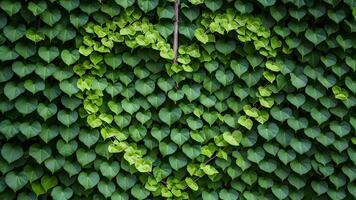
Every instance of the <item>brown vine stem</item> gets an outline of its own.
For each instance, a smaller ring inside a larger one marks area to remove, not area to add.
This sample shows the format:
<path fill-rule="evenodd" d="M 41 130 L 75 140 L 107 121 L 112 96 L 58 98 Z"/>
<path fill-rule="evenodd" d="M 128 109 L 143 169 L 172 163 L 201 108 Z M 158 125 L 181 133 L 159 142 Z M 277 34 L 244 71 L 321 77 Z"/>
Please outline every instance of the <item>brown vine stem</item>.
<path fill-rule="evenodd" d="M 179 31 L 178 32 L 179 26 L 179 8 L 180 0 L 175 0 L 175 14 L 174 31 L 174 36 L 173 47 L 173 51 L 174 55 L 173 64 L 177 64 L 178 55 L 178 51 Z"/>

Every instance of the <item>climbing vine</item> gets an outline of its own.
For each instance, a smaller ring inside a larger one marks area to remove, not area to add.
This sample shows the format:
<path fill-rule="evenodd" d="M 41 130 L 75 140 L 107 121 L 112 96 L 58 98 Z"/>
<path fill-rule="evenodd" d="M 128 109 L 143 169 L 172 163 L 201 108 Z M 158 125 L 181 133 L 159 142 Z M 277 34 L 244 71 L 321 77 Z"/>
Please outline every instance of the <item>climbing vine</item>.
<path fill-rule="evenodd" d="M 356 117 L 353 111 L 356 105 L 355 58 L 355 2 L 348 0 L 341 1 L 327 0 L 320 1 L 264 0 L 253 1 L 237 0 L 182 0 L 178 1 L 132 0 L 85 1 L 81 0 L 33 0 L 29 1 L 5 0 L 0 2 L 0 85 L 0 173 L 0 199 L 128 199 L 294 199 L 353 199 L 356 190 L 355 143 Z"/>

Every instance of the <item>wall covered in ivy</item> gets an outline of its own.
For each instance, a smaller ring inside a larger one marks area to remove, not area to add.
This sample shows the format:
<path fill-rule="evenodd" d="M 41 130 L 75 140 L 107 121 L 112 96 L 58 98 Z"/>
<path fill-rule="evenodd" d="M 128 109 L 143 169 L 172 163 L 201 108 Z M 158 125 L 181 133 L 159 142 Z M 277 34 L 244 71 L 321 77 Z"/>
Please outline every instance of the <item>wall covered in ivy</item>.
<path fill-rule="evenodd" d="M 194 0 L 47 0 L 0 0 L 0 199 L 36 200 L 105 199 L 117 200 L 140 199 L 254 200 L 269 199 L 334 199 L 356 199 L 356 0 Z M 178 12 L 178 50 L 174 51 L 174 31 Z"/>

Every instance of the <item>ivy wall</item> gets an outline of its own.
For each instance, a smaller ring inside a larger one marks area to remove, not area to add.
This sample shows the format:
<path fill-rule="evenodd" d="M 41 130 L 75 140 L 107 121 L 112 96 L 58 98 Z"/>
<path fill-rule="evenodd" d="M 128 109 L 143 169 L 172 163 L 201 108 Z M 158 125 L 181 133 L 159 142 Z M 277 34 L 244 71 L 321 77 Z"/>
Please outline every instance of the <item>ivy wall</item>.
<path fill-rule="evenodd" d="M 356 0 L 183 0 L 42 0 L 0 0 L 0 199 L 36 200 L 101 199 L 121 200 L 136 199 L 201 199 L 206 200 L 317 199 L 356 199 L 356 20 Z M 177 52 L 173 51 L 175 11 L 179 12 L 179 46 Z M 173 62 L 176 52 L 178 56 L 177 63 Z"/>

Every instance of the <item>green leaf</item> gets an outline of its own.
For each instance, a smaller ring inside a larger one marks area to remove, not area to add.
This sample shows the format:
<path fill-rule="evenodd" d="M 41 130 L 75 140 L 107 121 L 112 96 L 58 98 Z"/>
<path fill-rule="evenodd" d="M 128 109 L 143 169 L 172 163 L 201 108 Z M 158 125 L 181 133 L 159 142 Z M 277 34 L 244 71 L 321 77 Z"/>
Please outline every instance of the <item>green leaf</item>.
<path fill-rule="evenodd" d="M 287 96 L 287 100 L 291 103 L 298 108 L 304 104 L 306 100 L 305 95 L 301 94 L 288 94 Z"/>
<path fill-rule="evenodd" d="M 111 197 L 113 193 L 114 193 L 116 189 L 116 185 L 112 182 L 109 182 L 107 183 L 103 181 L 100 181 L 98 185 L 99 192 L 103 194 L 105 198 Z"/>
<path fill-rule="evenodd" d="M 321 111 L 315 108 L 314 107 L 311 111 L 311 115 L 313 119 L 317 121 L 319 125 L 327 121 L 331 116 L 331 114 L 327 111 L 329 110 L 323 109 Z"/>
<path fill-rule="evenodd" d="M 307 172 L 311 170 L 311 165 L 309 161 L 307 160 L 297 161 L 299 160 L 293 160 L 290 164 L 292 170 L 300 175 L 306 174 Z"/>
<path fill-rule="evenodd" d="M 106 4 L 102 5 L 101 10 L 103 12 L 109 15 L 111 16 L 109 17 L 113 17 L 120 14 L 121 8 L 117 5 L 113 3 L 108 3 L 110 4 Z"/>
<path fill-rule="evenodd" d="M 97 142 L 99 138 L 99 132 L 97 131 L 89 131 L 85 129 L 81 129 L 79 135 L 79 140 L 82 142 L 89 148 Z"/>
<path fill-rule="evenodd" d="M 170 134 L 170 136 L 171 140 L 177 144 L 177 145 L 181 146 L 188 141 L 190 137 L 189 138 L 189 133 L 188 129 L 180 129 L 182 130 L 177 129 L 173 129 Z"/>
<path fill-rule="evenodd" d="M 199 145 L 191 145 L 186 143 L 186 144 L 183 145 L 182 148 L 183 153 L 189 157 L 189 158 L 194 159 L 198 157 L 201 153 L 201 146 Z"/>
<path fill-rule="evenodd" d="M 65 162 L 64 158 L 58 155 L 59 156 L 55 156 L 50 158 L 45 161 L 45 166 L 46 166 L 48 170 L 52 172 L 52 174 L 59 170 L 64 166 Z"/>
<path fill-rule="evenodd" d="M 6 38 L 8 38 L 12 43 L 16 41 L 24 36 L 26 32 L 26 28 L 25 25 L 21 24 L 15 27 L 11 26 L 13 25 L 8 25 L 3 28 L 3 32 Z"/>
<path fill-rule="evenodd" d="M 227 55 L 233 52 L 236 48 L 236 42 L 233 40 L 219 40 L 215 43 L 215 47 L 217 50 L 225 55 Z"/>
<path fill-rule="evenodd" d="M 187 120 L 186 120 L 189 127 L 190 128 L 193 130 L 197 130 L 201 128 L 202 128 L 203 124 L 203 121 L 199 119 L 192 117 L 188 117 Z"/>
<path fill-rule="evenodd" d="M 279 199 L 286 199 L 284 198 L 288 197 L 289 193 L 289 189 L 288 186 L 284 185 L 273 185 L 272 188 L 272 193 Z"/>
<path fill-rule="evenodd" d="M 79 92 L 79 88 L 77 86 L 77 80 L 73 78 L 73 79 L 61 81 L 59 85 L 60 89 L 64 92 L 70 96 L 71 96 Z"/>
<path fill-rule="evenodd" d="M 76 30 L 72 28 L 65 28 L 61 30 L 60 30 L 57 36 L 56 37 L 64 43 L 64 42 L 74 39 L 76 35 Z M 75 51 L 77 51 L 76 49 Z"/>
<path fill-rule="evenodd" d="M 74 162 L 66 161 L 64 167 L 63 165 L 64 170 L 68 173 L 71 178 L 72 176 L 77 174 L 80 173 L 81 169 L 80 165 L 76 162 Z"/>
<path fill-rule="evenodd" d="M 176 144 L 172 142 L 167 143 L 165 142 L 160 142 L 159 145 L 159 149 L 163 156 L 170 155 L 174 153 L 175 151 L 176 153 L 177 148 L 178 148 Z"/>
<path fill-rule="evenodd" d="M 137 199 L 145 199 L 149 196 L 150 192 L 141 185 L 137 184 L 135 186 L 131 188 L 131 195 L 135 197 Z"/>
<path fill-rule="evenodd" d="M 258 0 L 259 4 L 260 3 L 265 7 L 271 6 L 275 4 L 276 2 L 276 0 Z"/>
<path fill-rule="evenodd" d="M 46 1 L 42 0 L 38 2 L 29 2 L 28 6 L 27 7 L 32 13 L 35 16 L 37 16 L 44 12 L 47 8 L 47 4 Z"/>
<path fill-rule="evenodd" d="M 7 14 L 11 16 L 15 14 L 20 11 L 21 7 L 21 2 L 16 1 L 4 0 L 0 2 L 0 8 L 6 12 Z"/>
<path fill-rule="evenodd" d="M 336 99 L 340 99 L 340 100 L 344 101 L 348 99 L 349 95 L 347 91 L 347 90 L 344 89 L 338 86 L 334 86 L 333 85 L 332 90 L 334 94 Z"/>
<path fill-rule="evenodd" d="M 75 14 L 77 13 L 71 13 L 69 17 L 70 17 L 70 23 L 76 28 L 78 28 L 82 26 L 87 22 L 89 18 L 88 15 L 84 14 L 85 13 L 81 13 Z"/>
<path fill-rule="evenodd" d="M 257 163 L 258 163 L 263 160 L 263 159 L 265 156 L 265 152 L 262 147 L 258 147 L 255 149 L 249 149 L 247 152 L 247 158 L 251 161 Z"/>
<path fill-rule="evenodd" d="M 126 9 L 127 8 L 131 6 L 135 3 L 135 0 L 115 0 L 116 3 L 122 7 Z"/>
<path fill-rule="evenodd" d="M 4 88 L 4 93 L 5 95 L 9 100 L 13 100 L 17 98 L 17 97 L 25 92 L 25 87 L 24 89 L 23 83 L 19 83 L 17 86 L 15 82 L 7 82 Z"/>
<path fill-rule="evenodd" d="M 6 144 L 2 145 L 1 151 L 1 155 L 8 163 L 12 163 L 17 160 L 21 158 L 24 154 L 24 152 L 21 146 L 10 144 L 12 143 L 4 143 Z"/>
<path fill-rule="evenodd" d="M 311 185 L 313 189 L 318 195 L 319 197 L 322 194 L 326 193 L 328 190 L 328 184 L 326 182 L 322 181 L 313 181 L 312 180 Z"/>
<path fill-rule="evenodd" d="M 30 98 L 19 97 L 21 98 L 17 98 L 15 104 L 15 108 L 21 113 L 25 115 L 30 113 L 37 109 L 38 101 L 36 99 L 32 98 L 28 99 Z"/>
<path fill-rule="evenodd" d="M 196 182 L 191 178 L 187 177 L 186 179 L 185 177 L 185 181 L 189 188 L 190 188 L 195 191 L 197 191 L 199 187 L 198 186 Z"/>
<path fill-rule="evenodd" d="M 312 144 L 309 140 L 305 139 L 300 139 L 294 138 L 292 139 L 290 144 L 293 149 L 300 154 L 303 154 L 310 150 L 310 149 L 312 145 Z"/>
<path fill-rule="evenodd" d="M 244 116 L 239 117 L 238 122 L 239 124 L 243 126 L 249 130 L 251 130 L 252 126 L 253 126 L 253 124 L 252 120 L 248 118 L 248 117 L 244 115 Z"/>
<path fill-rule="evenodd" d="M 292 113 L 292 110 L 289 108 L 285 108 L 281 109 L 278 107 L 274 106 L 270 111 L 271 114 L 273 118 L 281 122 L 285 121 L 286 120 L 291 117 Z"/>
<path fill-rule="evenodd" d="M 205 200 L 218 200 L 219 198 L 217 192 L 213 191 L 209 192 L 207 191 L 203 191 L 202 194 L 202 199 Z"/>
<path fill-rule="evenodd" d="M 54 187 L 58 184 L 58 182 L 57 178 L 53 176 L 51 177 L 47 176 L 43 176 L 41 179 L 41 184 L 43 188 L 46 192 L 50 189 Z"/>
<path fill-rule="evenodd" d="M 182 168 L 187 165 L 187 158 L 182 154 L 175 154 L 177 155 L 173 155 L 169 157 L 169 162 L 172 168 L 176 170 L 180 169 L 181 168 Z"/>
<path fill-rule="evenodd" d="M 234 76 L 234 74 L 229 70 L 225 71 L 221 70 L 217 70 L 215 74 L 216 79 L 224 86 L 230 85 L 232 83 Z"/>
<path fill-rule="evenodd" d="M 239 146 L 243 136 L 242 137 L 242 133 L 240 131 L 236 131 L 236 130 L 231 133 L 232 132 L 224 132 L 223 135 L 223 139 L 228 143 L 233 146 Z"/>
<path fill-rule="evenodd" d="M 79 6 L 80 2 L 79 0 L 59 0 L 59 4 L 68 11 L 70 12 L 71 11 Z"/>
<path fill-rule="evenodd" d="M 307 128 L 308 124 L 308 120 L 307 119 L 302 117 L 302 118 L 297 119 L 293 117 L 292 117 L 287 120 L 287 124 L 295 131 L 296 131 Z"/>
<path fill-rule="evenodd" d="M 128 194 L 124 192 L 120 192 L 116 191 L 117 192 L 114 192 L 111 198 L 113 199 L 122 200 L 129 200 L 129 196 Z"/>
<path fill-rule="evenodd" d="M 32 45 L 26 43 L 18 42 L 15 46 L 15 51 L 21 56 L 26 59 L 36 54 L 36 47 Z"/>
<path fill-rule="evenodd" d="M 347 186 L 348 190 L 353 196 L 354 198 L 356 195 L 356 193 L 354 191 L 356 190 L 354 190 L 356 187 L 356 185 L 353 183 L 349 183 Z"/>
<path fill-rule="evenodd" d="M 153 93 L 154 89 L 155 89 L 155 85 L 154 81 L 150 80 L 144 80 L 140 79 L 135 82 L 135 88 L 138 92 L 144 96 L 146 96 L 152 93 Z"/>
<path fill-rule="evenodd" d="M 32 41 L 36 43 L 45 39 L 45 36 L 43 32 L 40 31 L 42 30 L 36 30 L 33 28 L 31 28 L 27 30 L 26 33 L 26 37 Z"/>
<path fill-rule="evenodd" d="M 172 109 L 164 108 L 160 109 L 159 114 L 159 116 L 160 120 L 169 126 L 170 126 L 179 120 L 182 114 L 182 110 L 176 107 Z"/>
<path fill-rule="evenodd" d="M 29 91 L 33 94 L 38 93 L 36 92 L 43 91 L 45 88 L 45 84 L 43 80 L 37 79 L 39 80 L 32 81 L 34 80 L 26 80 L 24 84 L 25 89 Z"/>
<path fill-rule="evenodd" d="M 159 34 L 160 34 L 165 38 L 166 38 L 172 34 L 173 34 L 174 28 L 173 24 L 168 22 L 163 22 L 161 23 L 155 25 L 155 26 L 157 30 L 158 32 L 159 30 Z"/>
<path fill-rule="evenodd" d="M 308 29 L 305 33 L 305 37 L 311 42 L 315 45 L 317 45 L 321 43 L 322 42 L 327 39 L 327 35 L 323 28 L 318 28 L 316 29 Z"/>
<path fill-rule="evenodd" d="M 3 67 L 0 74 L 0 82 L 4 82 L 9 80 L 13 77 L 13 73 L 10 67 Z"/>
<path fill-rule="evenodd" d="M 43 21 L 50 26 L 52 26 L 60 20 L 62 16 L 60 11 L 57 9 L 47 9 L 40 15 L 42 20 Z"/>
<path fill-rule="evenodd" d="M 9 139 L 13 137 L 19 133 L 18 123 L 14 122 L 13 124 L 11 121 L 7 120 L 4 120 L 0 122 L 0 132 L 7 138 L 5 139 Z"/>
<path fill-rule="evenodd" d="M 164 126 L 160 128 L 158 127 L 153 127 L 151 130 L 151 134 L 154 138 L 160 142 L 166 137 L 170 134 L 170 129 L 168 127 Z"/>
<path fill-rule="evenodd" d="M 279 149 L 278 155 L 279 159 L 285 164 L 287 165 L 289 162 L 293 161 L 296 157 L 296 153 L 292 150 L 291 149 L 286 151 L 287 150 L 282 149 L 280 151 Z"/>
<path fill-rule="evenodd" d="M 296 75 L 292 73 L 290 75 L 291 77 L 291 81 L 292 85 L 298 89 L 302 88 L 306 86 L 308 82 L 308 78 L 304 74 Z"/>
<path fill-rule="evenodd" d="M 68 127 L 72 124 L 77 121 L 78 117 L 78 113 L 75 111 L 70 111 L 60 110 L 57 114 L 57 118 L 60 122 Z"/>
<path fill-rule="evenodd" d="M 259 134 L 264 138 L 267 140 L 270 140 L 276 137 L 279 131 L 279 130 L 278 126 L 274 123 L 268 123 L 266 124 L 262 124 L 258 125 L 257 129 Z"/>
<path fill-rule="evenodd" d="M 96 157 L 96 153 L 92 150 L 86 150 L 81 148 L 76 151 L 76 156 L 79 163 L 83 166 L 85 166 L 94 161 Z"/>
<path fill-rule="evenodd" d="M 186 18 L 187 17 L 190 21 L 193 21 L 199 17 L 200 13 L 199 7 L 195 7 L 191 6 L 192 7 L 184 7 L 182 10 L 182 12 Z"/>
<path fill-rule="evenodd" d="M 27 184 L 28 180 L 28 179 L 25 173 L 23 172 L 15 173 L 17 172 L 12 171 L 8 173 L 7 173 L 5 177 L 5 183 L 15 192 L 19 190 L 25 186 Z"/>
<path fill-rule="evenodd" d="M 0 60 L 3 61 L 13 60 L 17 58 L 18 58 L 19 55 L 13 50 L 5 46 L 0 46 Z"/>
<path fill-rule="evenodd" d="M 173 6 L 168 6 L 164 7 L 158 7 L 157 9 L 157 13 L 160 19 L 164 18 L 171 19 L 174 17 L 174 10 Z"/>
<path fill-rule="evenodd" d="M 208 175 L 209 176 L 211 176 L 220 173 L 211 165 L 205 164 L 201 164 L 200 168 L 204 171 L 204 173 Z"/>
<path fill-rule="evenodd" d="M 239 198 L 239 194 L 236 190 L 232 189 L 222 189 L 221 191 L 220 189 L 219 196 L 221 199 L 232 200 L 237 200 Z"/>
<path fill-rule="evenodd" d="M 106 177 L 110 180 L 114 178 L 118 173 L 120 169 L 120 166 L 118 162 L 115 161 L 110 163 L 108 162 L 103 162 L 100 166 L 100 171 L 102 174 L 102 175 Z"/>
<path fill-rule="evenodd" d="M 78 177 L 78 180 L 81 185 L 86 189 L 90 189 L 97 185 L 99 182 L 100 178 L 97 172 L 91 172 L 89 173 L 85 172 L 81 172 Z"/>
<path fill-rule="evenodd" d="M 197 27 L 193 24 L 180 24 L 179 29 L 179 33 L 183 34 L 186 37 L 191 40 L 194 38 L 195 31 Z"/>
<path fill-rule="evenodd" d="M 246 72 L 247 72 L 249 65 L 247 61 L 248 60 L 242 59 L 244 60 L 237 60 L 239 61 L 233 60 L 231 61 L 230 66 L 235 74 L 239 77 Z"/>
<path fill-rule="evenodd" d="M 56 187 L 52 189 L 51 194 L 52 198 L 55 200 L 67 200 L 71 198 L 73 194 L 73 190 L 71 188 L 67 187 L 68 188 L 64 188 L 61 186 L 56 186 Z"/>
<path fill-rule="evenodd" d="M 71 51 L 67 50 L 63 50 L 61 53 L 61 58 L 67 65 L 71 65 L 75 63 L 75 62 L 79 60 L 79 54 L 78 50 L 73 50 Z"/>
<path fill-rule="evenodd" d="M 159 0 L 137 0 L 138 5 L 140 9 L 144 11 L 146 13 L 154 9 L 158 6 Z"/>
<path fill-rule="evenodd" d="M 204 2 L 207 7 L 212 11 L 214 12 L 218 10 L 223 5 L 223 1 L 221 0 L 205 0 Z"/>
<path fill-rule="evenodd" d="M 349 123 L 345 122 L 341 122 L 339 123 L 335 121 L 332 121 L 329 125 L 330 129 L 336 134 L 340 137 L 344 137 L 345 136 L 351 132 L 351 127 Z"/>
<path fill-rule="evenodd" d="M 124 99 L 121 103 L 123 105 L 123 109 L 127 112 L 132 115 L 134 113 L 138 111 L 140 107 L 140 105 L 134 102 L 130 102 L 128 99 Z"/>
<path fill-rule="evenodd" d="M 201 92 L 200 89 L 201 91 L 201 86 L 197 85 L 187 86 L 189 85 L 184 85 L 182 88 L 182 90 L 187 97 L 190 102 L 196 99 L 200 96 Z"/>
<path fill-rule="evenodd" d="M 38 51 L 38 55 L 45 61 L 48 63 L 52 62 L 55 58 L 59 56 L 59 49 L 57 47 L 53 46 L 51 47 L 40 47 Z"/>
<path fill-rule="evenodd" d="M 104 57 L 104 59 L 105 63 L 112 67 L 114 69 L 118 68 L 122 63 L 122 60 L 121 55 L 107 54 Z"/>
<path fill-rule="evenodd" d="M 32 184 L 31 182 L 31 187 L 34 193 L 38 196 L 46 193 L 46 192 L 43 188 L 39 182 L 33 182 Z"/>
<path fill-rule="evenodd" d="M 116 181 L 117 183 L 120 187 L 121 188 L 125 191 L 126 191 L 134 186 L 137 180 L 135 175 L 119 173 L 116 177 Z"/>
<path fill-rule="evenodd" d="M 62 156 L 67 157 L 71 155 L 77 150 L 78 144 L 75 140 L 73 140 L 68 143 L 64 142 L 66 141 L 60 140 L 59 140 L 56 145 L 58 151 Z"/>
<path fill-rule="evenodd" d="M 57 127 L 53 126 L 52 125 L 52 129 L 45 125 L 42 128 L 42 130 L 39 135 L 40 138 L 46 143 L 47 143 L 54 138 L 59 134 L 58 130 L 54 129 Z"/>
<path fill-rule="evenodd" d="M 52 151 L 50 147 L 49 146 L 41 147 L 41 146 L 37 144 L 32 144 L 29 150 L 29 155 L 35 159 L 39 164 L 43 163 L 46 159 L 50 158 L 52 154 Z"/>

